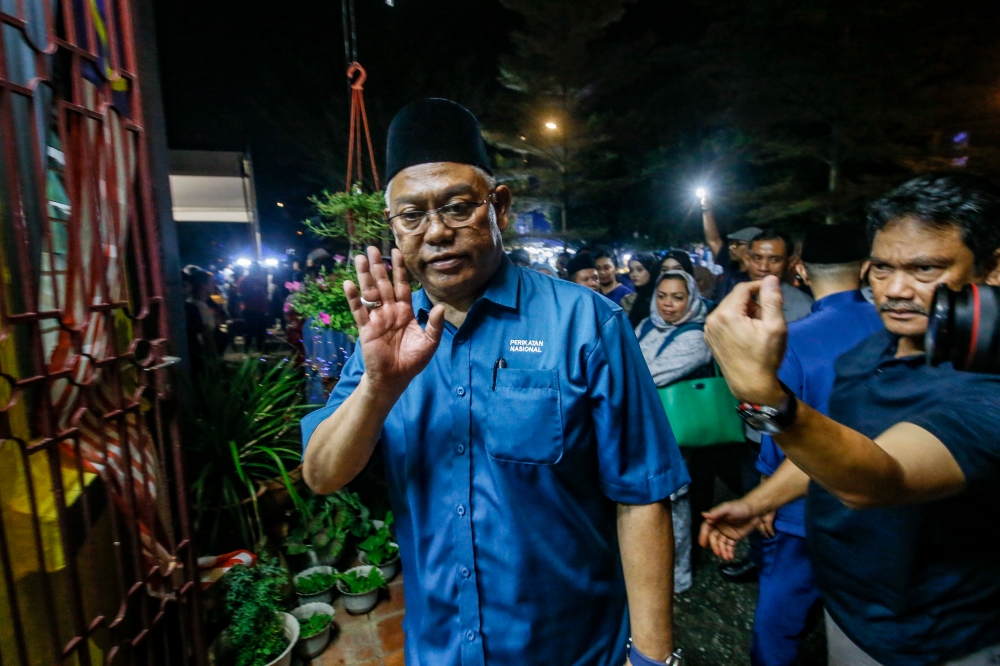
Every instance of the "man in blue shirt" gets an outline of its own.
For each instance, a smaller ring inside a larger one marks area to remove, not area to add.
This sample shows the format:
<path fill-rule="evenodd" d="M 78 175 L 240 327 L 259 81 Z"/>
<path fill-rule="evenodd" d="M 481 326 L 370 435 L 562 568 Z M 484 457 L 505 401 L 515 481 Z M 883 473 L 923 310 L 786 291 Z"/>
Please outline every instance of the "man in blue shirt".
<path fill-rule="evenodd" d="M 959 288 L 971 282 L 1000 283 L 1000 198 L 989 185 L 969 175 L 926 175 L 908 182 L 871 206 L 869 214 L 870 257 L 869 282 L 885 328 L 838 359 L 828 418 L 796 397 L 777 377 L 788 336 L 776 278 L 739 286 L 706 322 L 706 337 L 749 424 L 771 435 L 791 461 L 812 478 L 806 508 L 806 531 L 810 558 L 827 614 L 827 640 L 830 666 L 984 666 L 1000 660 L 1000 561 L 996 526 L 1000 518 L 1000 376 L 959 372 L 950 364 L 927 366 L 923 353 L 930 306 L 937 285 Z"/>
<path fill-rule="evenodd" d="M 327 406 L 302 420 L 306 481 L 316 492 L 327 493 L 342 487 L 364 469 L 378 446 L 385 468 L 406 577 L 406 660 L 409 666 L 512 664 L 622 666 L 630 633 L 632 666 L 663 663 L 674 651 L 671 626 L 673 542 L 669 496 L 689 480 L 638 344 L 621 309 L 591 290 L 513 266 L 504 255 L 500 235 L 506 224 L 512 194 L 492 179 L 478 124 L 468 111 L 446 100 L 421 100 L 401 110 L 389 129 L 387 211 L 399 249 L 392 252 L 392 282 L 375 247 L 356 259 L 358 282 L 344 285 L 359 331 L 360 352 L 351 357 Z M 407 273 L 417 276 L 424 288 L 411 296 Z"/>
<path fill-rule="evenodd" d="M 705 514 L 700 541 L 703 546 L 711 545 L 722 558 L 731 560 L 734 543 L 757 528 L 770 537 L 763 545 L 763 557 L 750 660 L 754 666 L 791 666 L 796 662 L 800 638 L 805 629 L 807 614 L 820 597 L 806 552 L 804 507 L 809 478 L 787 459 L 770 436 L 763 436 L 757 468 L 767 479 L 743 498 L 722 504 Z M 835 377 L 834 365 L 837 358 L 883 328 L 876 309 L 865 300 L 859 288 L 863 260 L 869 255 L 862 225 L 824 225 L 808 230 L 803 240 L 801 274 L 816 296 L 811 315 L 789 324 L 787 347 L 778 376 L 803 402 L 826 415 Z"/>

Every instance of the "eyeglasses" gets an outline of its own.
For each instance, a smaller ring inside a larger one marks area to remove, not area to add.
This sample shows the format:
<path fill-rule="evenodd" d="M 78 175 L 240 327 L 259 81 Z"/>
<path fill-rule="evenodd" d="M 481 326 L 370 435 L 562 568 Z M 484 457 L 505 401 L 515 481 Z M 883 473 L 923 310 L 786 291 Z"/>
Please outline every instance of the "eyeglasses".
<path fill-rule="evenodd" d="M 470 225 L 475 219 L 475 211 L 493 199 L 493 191 L 487 198 L 479 202 L 458 201 L 429 211 L 407 211 L 388 217 L 387 221 L 391 224 L 395 222 L 398 232 L 405 234 L 416 234 L 424 229 L 433 215 L 437 213 L 444 224 L 450 228 L 461 228 Z"/>

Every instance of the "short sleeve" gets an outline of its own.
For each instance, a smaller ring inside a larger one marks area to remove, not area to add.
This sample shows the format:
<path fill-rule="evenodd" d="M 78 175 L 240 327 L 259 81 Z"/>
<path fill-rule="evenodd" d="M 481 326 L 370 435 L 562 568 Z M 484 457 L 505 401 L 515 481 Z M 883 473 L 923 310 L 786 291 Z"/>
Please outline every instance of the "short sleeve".
<path fill-rule="evenodd" d="M 599 476 L 602 491 L 610 500 L 625 504 L 649 504 L 663 500 L 691 481 L 688 474 L 655 386 L 643 358 L 636 338 L 623 312 L 619 310 L 601 326 L 597 343 L 587 359 L 586 372 L 593 408 L 593 416 L 598 452 Z"/>
<path fill-rule="evenodd" d="M 948 449 L 965 475 L 969 489 L 976 491 L 987 490 L 995 492 L 1000 478 L 1000 432 L 997 427 L 1000 422 L 1000 387 L 995 382 L 988 386 L 981 383 L 976 394 L 953 395 L 951 400 L 944 401 L 938 406 L 907 420 L 937 437 Z"/>
<path fill-rule="evenodd" d="M 339 380 L 331 394 L 326 405 L 302 418 L 301 423 L 303 456 L 313 433 L 320 423 L 333 414 L 336 410 L 351 394 L 359 384 L 365 369 L 359 344 L 344 366 Z"/>

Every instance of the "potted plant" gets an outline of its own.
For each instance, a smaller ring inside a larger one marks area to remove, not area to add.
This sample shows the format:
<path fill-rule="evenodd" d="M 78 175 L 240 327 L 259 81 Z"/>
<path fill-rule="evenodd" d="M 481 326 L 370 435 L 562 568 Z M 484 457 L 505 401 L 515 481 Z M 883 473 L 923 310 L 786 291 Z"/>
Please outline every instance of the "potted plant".
<path fill-rule="evenodd" d="M 217 666 L 290 666 L 292 650 L 299 637 L 299 623 L 295 617 L 281 611 L 280 604 L 283 586 L 287 580 L 287 573 L 272 560 L 261 557 L 253 567 L 239 565 L 232 567 L 222 579 L 225 589 L 225 609 L 228 625 L 210 649 L 210 661 Z"/>
<path fill-rule="evenodd" d="M 350 614 L 365 614 L 377 605 L 379 588 L 385 585 L 385 580 L 378 568 L 370 565 L 362 565 L 348 570 L 338 575 L 337 587 L 344 599 L 345 607 Z"/>
<path fill-rule="evenodd" d="M 322 565 L 334 566 L 344 550 L 345 544 L 349 536 L 361 537 L 369 532 L 371 528 L 368 509 L 361 502 L 356 493 L 342 490 L 327 496 L 313 495 L 299 507 L 300 511 L 285 541 L 286 550 L 290 560 L 301 569 Z"/>
<path fill-rule="evenodd" d="M 294 651 L 295 655 L 304 659 L 311 659 L 321 654 L 329 642 L 333 619 L 335 614 L 333 607 L 326 603 L 309 603 L 292 610 L 291 614 L 297 619 L 300 627 L 299 638 Z"/>
<path fill-rule="evenodd" d="M 219 362 L 209 362 L 191 387 L 192 402 L 182 411 L 183 443 L 189 468 L 197 471 L 190 486 L 195 510 L 195 527 L 200 546 L 208 553 L 239 549 L 254 550 L 264 539 L 264 523 L 260 506 L 266 482 L 275 480 L 285 487 L 296 505 L 303 503 L 289 475 L 301 462 L 300 418 L 307 406 L 302 404 L 304 379 L 301 369 L 286 361 L 273 365 L 251 357 L 235 368 Z"/>
<path fill-rule="evenodd" d="M 363 193 L 360 183 L 355 183 L 349 192 L 324 190 L 321 195 L 310 199 L 320 217 L 320 220 L 307 220 L 303 223 L 313 233 L 322 238 L 345 238 L 355 247 L 364 247 L 368 245 L 380 245 L 388 236 L 389 226 L 384 215 L 385 203 L 384 192 Z"/>
<path fill-rule="evenodd" d="M 295 575 L 295 586 L 300 605 L 315 603 L 331 603 L 333 598 L 333 589 L 337 581 L 337 575 L 332 567 L 322 565 L 307 569 Z"/>
<path fill-rule="evenodd" d="M 391 511 L 386 514 L 385 521 L 372 521 L 374 530 L 358 545 L 359 559 L 362 564 L 377 566 L 386 581 L 392 580 L 398 571 L 399 553 L 398 544 L 392 541 L 390 529 L 393 519 Z"/>

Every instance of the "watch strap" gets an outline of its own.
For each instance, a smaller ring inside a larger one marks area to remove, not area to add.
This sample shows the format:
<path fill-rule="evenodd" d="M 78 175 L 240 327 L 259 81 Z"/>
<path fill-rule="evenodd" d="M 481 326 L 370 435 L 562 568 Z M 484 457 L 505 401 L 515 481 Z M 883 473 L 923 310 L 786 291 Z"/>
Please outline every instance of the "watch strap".
<path fill-rule="evenodd" d="M 649 657 L 640 652 L 633 644 L 630 637 L 627 648 L 627 656 L 632 666 L 681 666 L 683 662 L 682 653 L 680 649 L 675 650 L 665 661 L 659 661 Z"/>
<path fill-rule="evenodd" d="M 741 417 L 748 421 L 755 420 L 763 420 L 768 423 L 767 434 L 777 434 L 794 424 L 797 418 L 798 398 L 784 383 L 779 380 L 779 384 L 786 397 L 782 405 L 775 407 L 745 402 L 739 403 L 737 410 Z"/>

